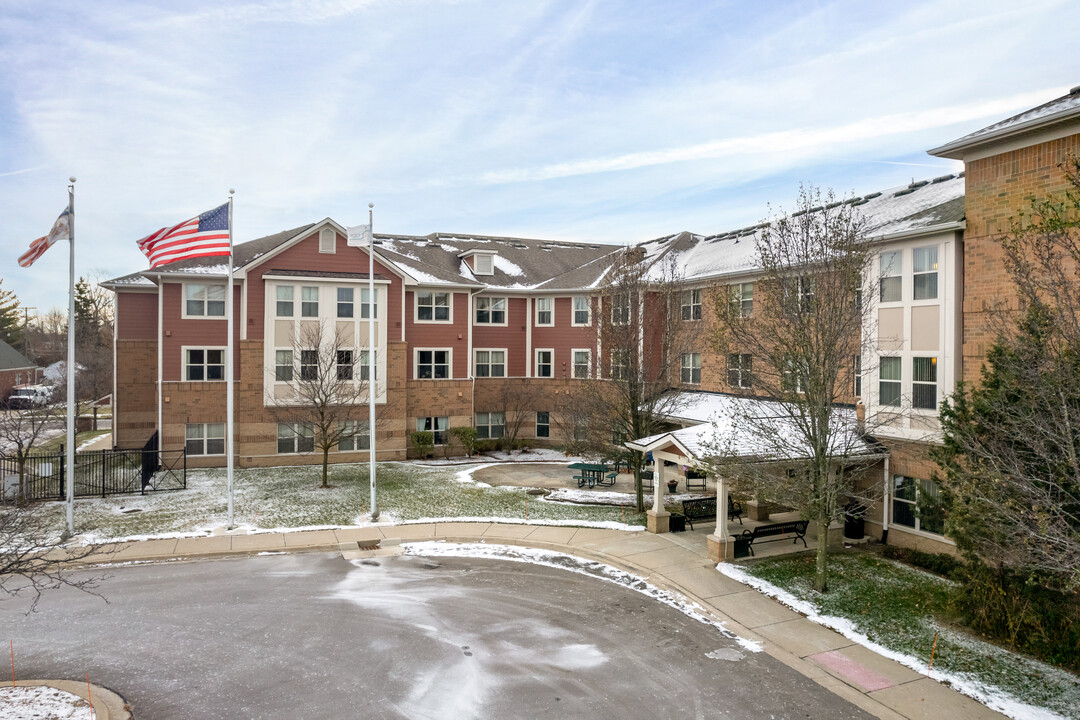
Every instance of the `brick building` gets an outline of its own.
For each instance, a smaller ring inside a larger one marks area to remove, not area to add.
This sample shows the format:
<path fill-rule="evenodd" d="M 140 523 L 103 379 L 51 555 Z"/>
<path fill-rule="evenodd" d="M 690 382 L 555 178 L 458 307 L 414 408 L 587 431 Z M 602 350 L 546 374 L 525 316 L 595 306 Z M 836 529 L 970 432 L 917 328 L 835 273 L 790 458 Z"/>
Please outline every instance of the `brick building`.
<path fill-rule="evenodd" d="M 626 249 L 596 244 L 441 234 L 375 236 L 375 303 L 368 302 L 366 249 L 347 245 L 345 228 L 329 219 L 235 246 L 235 284 L 229 297 L 236 314 L 236 455 L 238 466 L 315 462 L 301 437 L 273 420 L 273 398 L 289 390 L 276 369 L 300 361 L 288 355 L 299 327 L 315 321 L 329 323 L 353 340 L 350 352 L 367 352 L 367 322 L 376 322 L 379 459 L 405 458 L 411 431 L 429 429 L 441 444 L 448 428 L 467 424 L 494 438 L 505 429 L 507 396 L 528 396 L 530 405 L 519 436 L 537 444 L 564 444 L 569 423 L 557 417 L 558 399 L 584 377 L 607 376 L 596 314 L 615 311 L 599 298 L 612 267 L 628 258 L 654 267 L 675 266 L 685 288 L 679 321 L 711 323 L 708 294 L 719 287 L 736 290 L 748 315 L 755 302 L 754 238 L 757 226 L 710 236 L 681 232 Z M 1032 197 L 1061 191 L 1065 181 L 1058 163 L 1080 151 L 1080 90 L 937 148 L 931 154 L 964 160 L 966 171 L 848 200 L 867 216 L 882 283 L 872 309 L 877 337 L 867 338 L 852 367 L 874 368 L 852 376 L 850 403 L 863 402 L 868 419 L 889 415 L 874 431 L 890 452 L 880 469 L 886 496 L 869 517 L 871 535 L 890 529 L 889 542 L 941 550 L 951 546 L 938 523 L 931 526 L 916 510 L 921 499 L 934 496 L 927 450 L 938 438 L 937 410 L 959 379 L 976 379 L 988 342 L 986 311 L 992 301 L 1012 296 L 995 240 Z M 164 448 L 188 447 L 190 465 L 224 465 L 225 265 L 209 257 L 124 276 L 104 285 L 116 292 L 116 375 L 114 441 L 122 447 L 140 446 L 157 430 Z M 701 350 L 682 355 L 682 373 L 670 380 L 674 391 L 723 394 L 741 388 L 753 359 L 721 357 L 703 340 Z M 365 460 L 367 453 L 350 445 L 332 454 L 339 461 Z M 672 418 L 673 426 L 694 424 L 706 418 Z"/>

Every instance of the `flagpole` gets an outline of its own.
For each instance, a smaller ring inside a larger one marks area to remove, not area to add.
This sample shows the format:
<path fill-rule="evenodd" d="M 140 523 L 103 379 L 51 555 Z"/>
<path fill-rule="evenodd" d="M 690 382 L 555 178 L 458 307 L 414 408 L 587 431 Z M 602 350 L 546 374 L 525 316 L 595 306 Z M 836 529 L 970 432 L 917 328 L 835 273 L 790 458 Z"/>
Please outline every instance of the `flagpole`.
<path fill-rule="evenodd" d="M 226 450 L 227 464 L 228 522 L 227 529 L 231 530 L 235 527 L 234 518 L 234 370 L 234 313 L 233 290 L 233 197 L 235 190 L 230 188 L 229 193 L 228 227 L 229 241 L 228 268 L 226 294 L 227 320 L 226 399 Z"/>
<path fill-rule="evenodd" d="M 69 287 L 67 357 L 67 402 L 66 431 L 67 438 L 66 447 L 66 516 L 67 526 L 65 539 L 74 536 L 73 510 L 75 463 L 75 422 L 74 413 L 75 393 L 74 388 L 75 366 L 75 254 L 74 185 L 76 178 L 72 176 L 68 187 L 69 191 L 68 221 L 69 233 Z"/>
<path fill-rule="evenodd" d="M 375 325 L 377 305 L 376 301 L 374 279 L 373 210 L 373 203 L 369 203 L 369 232 L 368 236 L 369 274 L 369 316 L 368 320 L 369 332 L 368 360 L 369 366 L 368 378 L 369 412 L 369 468 L 371 517 L 372 521 L 378 521 L 380 514 L 377 506 L 376 495 L 376 471 L 375 460 L 376 456 L 375 407 L 376 364 L 375 359 Z"/>

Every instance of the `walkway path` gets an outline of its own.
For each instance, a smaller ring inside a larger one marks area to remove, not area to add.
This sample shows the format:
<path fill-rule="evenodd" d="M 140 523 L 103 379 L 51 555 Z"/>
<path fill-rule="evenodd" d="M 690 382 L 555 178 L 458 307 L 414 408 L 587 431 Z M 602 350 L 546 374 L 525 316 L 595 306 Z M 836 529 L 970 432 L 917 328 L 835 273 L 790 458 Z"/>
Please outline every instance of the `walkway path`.
<path fill-rule="evenodd" d="M 487 542 L 548 549 L 602 562 L 646 578 L 653 585 L 683 594 L 743 638 L 761 641 L 767 653 L 868 712 L 886 720 L 948 717 L 957 720 L 1003 717 L 966 696 L 848 640 L 840 634 L 813 623 L 779 603 L 719 573 L 706 555 L 701 539 L 689 534 L 664 534 L 542 525 L 450 522 L 425 524 L 379 525 L 358 528 L 152 540 L 124 544 L 107 559 L 111 562 L 187 558 L 244 553 L 296 551 L 337 548 L 349 559 L 397 553 L 403 541 Z"/>

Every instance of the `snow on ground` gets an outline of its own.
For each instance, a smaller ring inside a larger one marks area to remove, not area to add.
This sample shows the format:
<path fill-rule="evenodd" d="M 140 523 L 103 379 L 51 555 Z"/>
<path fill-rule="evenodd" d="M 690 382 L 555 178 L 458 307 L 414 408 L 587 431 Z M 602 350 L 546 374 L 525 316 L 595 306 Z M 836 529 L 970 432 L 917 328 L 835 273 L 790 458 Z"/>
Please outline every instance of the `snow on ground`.
<path fill-rule="evenodd" d="M 557 488 L 550 491 L 542 500 L 546 502 L 554 502 L 576 504 L 611 505 L 620 506 L 618 505 L 630 506 L 636 504 L 636 495 L 632 493 L 611 492 L 568 488 Z M 696 493 L 664 493 L 665 502 L 674 503 L 692 499 L 712 497 L 712 495 Z M 645 491 L 645 496 L 652 499 L 652 492 Z M 645 503 L 650 506 L 653 502 L 649 500 Z"/>
<path fill-rule="evenodd" d="M 539 526 L 582 527 L 638 532 L 647 530 L 644 526 L 626 524 L 615 521 L 596 521 L 580 519 L 529 519 L 509 517 L 471 516 L 467 517 L 429 517 L 402 521 L 395 523 L 400 525 L 461 522 L 513 524 Z"/>
<path fill-rule="evenodd" d="M 50 687 L 38 686 L 31 687 L 18 686 L 0 688 L 0 720 L 65 720 L 69 718 L 94 718 L 98 715 L 88 705 L 86 700 L 73 694 Z"/>
<path fill-rule="evenodd" d="M 490 451 L 470 457 L 458 456 L 409 461 L 419 466 L 436 466 L 484 463 L 537 463 L 568 464 L 576 462 L 585 462 L 584 457 L 573 455 L 567 455 L 560 451 L 547 448 L 538 448 L 527 450 L 499 451 Z"/>
<path fill-rule="evenodd" d="M 649 583 L 643 578 L 608 565 L 549 550 L 483 543 L 453 543 L 438 541 L 406 543 L 401 544 L 404 552 L 409 555 L 497 559 L 534 564 L 570 571 L 609 582 L 629 588 L 676 609 L 701 623 L 715 627 L 725 636 L 735 641 L 744 649 L 751 652 L 761 652 L 763 648 L 760 642 L 742 638 L 727 628 L 724 623 L 710 619 L 699 605 L 688 601 L 673 593 L 661 589 Z"/>
<path fill-rule="evenodd" d="M 1029 705 L 1006 694 L 1000 689 L 987 685 L 964 674 L 953 672 L 945 672 L 935 668 L 928 670 L 926 664 L 918 658 L 890 649 L 871 640 L 848 619 L 819 614 L 817 609 L 811 602 L 798 598 L 787 591 L 748 573 L 742 567 L 728 563 L 719 563 L 716 568 L 723 574 L 781 602 L 813 622 L 835 630 L 845 637 L 879 654 L 947 685 L 997 711 L 1017 720 L 1063 720 L 1063 716 L 1047 709 Z"/>

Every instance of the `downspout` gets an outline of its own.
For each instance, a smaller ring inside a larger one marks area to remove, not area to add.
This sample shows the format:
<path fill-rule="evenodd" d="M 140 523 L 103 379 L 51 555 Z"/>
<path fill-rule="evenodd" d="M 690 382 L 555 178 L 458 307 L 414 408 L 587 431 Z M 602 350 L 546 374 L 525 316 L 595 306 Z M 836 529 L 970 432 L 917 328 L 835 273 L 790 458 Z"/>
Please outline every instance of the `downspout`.
<path fill-rule="evenodd" d="M 888 456 L 884 460 L 884 487 L 883 498 L 882 521 L 882 528 L 881 544 L 887 544 L 888 531 L 889 527 L 888 523 L 890 500 L 890 460 Z"/>
<path fill-rule="evenodd" d="M 164 335 L 163 326 L 163 305 L 164 281 L 159 275 L 158 282 L 158 332 L 157 355 L 157 431 L 159 436 L 158 449 L 164 451 L 163 438 L 163 339 Z"/>

